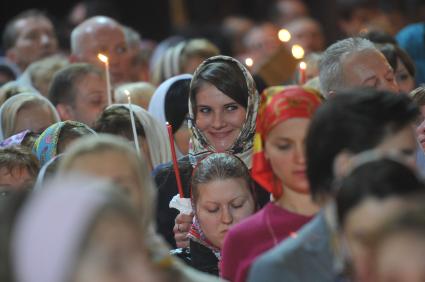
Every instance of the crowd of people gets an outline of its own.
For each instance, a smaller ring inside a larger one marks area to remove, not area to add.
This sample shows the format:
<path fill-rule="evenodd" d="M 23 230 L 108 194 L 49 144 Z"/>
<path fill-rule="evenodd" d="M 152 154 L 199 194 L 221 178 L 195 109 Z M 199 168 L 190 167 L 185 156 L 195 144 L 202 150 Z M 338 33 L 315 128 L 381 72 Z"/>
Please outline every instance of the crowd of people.
<path fill-rule="evenodd" d="M 53 23 L 44 12 L 33 9 L 18 14 L 7 23 L 2 34 L 4 57 L 0 59 L 0 281 L 20 282 L 151 281 L 229 281 L 364 282 L 405 281 L 425 281 L 425 114 L 424 23 L 391 22 L 391 17 L 374 9 L 364 1 L 352 1 L 350 14 L 342 14 L 341 26 L 346 37 L 328 44 L 320 22 L 312 18 L 303 0 L 276 0 L 274 15 L 268 22 L 257 22 L 237 14 L 223 19 L 221 30 L 232 48 L 225 52 L 207 37 L 186 37 L 176 34 L 158 43 L 149 42 L 134 29 L 111 17 L 100 15 L 80 19 L 70 31 L 68 50 L 58 39 Z"/>

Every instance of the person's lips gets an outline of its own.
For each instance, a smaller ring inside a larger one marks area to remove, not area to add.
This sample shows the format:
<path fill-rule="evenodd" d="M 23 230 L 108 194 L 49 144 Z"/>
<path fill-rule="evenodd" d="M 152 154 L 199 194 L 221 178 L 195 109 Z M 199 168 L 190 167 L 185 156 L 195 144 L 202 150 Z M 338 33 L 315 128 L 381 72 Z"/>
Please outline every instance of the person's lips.
<path fill-rule="evenodd" d="M 216 139 L 220 139 L 225 138 L 231 134 L 232 133 L 231 129 L 230 131 L 226 131 L 214 132 L 208 132 L 210 136 Z"/>
<path fill-rule="evenodd" d="M 301 177 L 306 177 L 306 171 L 305 169 L 302 169 L 298 170 L 294 170 L 293 173 L 294 174 Z"/>

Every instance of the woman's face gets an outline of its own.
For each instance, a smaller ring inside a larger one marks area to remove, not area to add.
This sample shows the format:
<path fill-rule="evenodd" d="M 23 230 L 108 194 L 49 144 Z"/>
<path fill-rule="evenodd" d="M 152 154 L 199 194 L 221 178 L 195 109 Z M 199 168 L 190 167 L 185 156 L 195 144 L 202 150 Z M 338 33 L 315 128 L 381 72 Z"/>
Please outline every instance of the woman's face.
<path fill-rule="evenodd" d="M 22 108 L 17 112 L 13 131 L 11 135 L 15 134 L 28 129 L 35 133 L 41 134 L 46 128 L 55 123 L 51 109 L 45 105 L 34 104 L 29 106 Z"/>
<path fill-rule="evenodd" d="M 358 280 L 355 281 L 364 281 L 364 279 L 367 274 L 368 266 L 370 262 L 370 254 L 367 245 L 367 240 L 384 222 L 401 208 L 403 204 L 402 200 L 395 197 L 390 197 L 386 199 L 379 199 L 369 197 L 362 201 L 347 214 L 343 228 L 343 232 L 351 259 L 353 264 L 355 274 Z"/>
<path fill-rule="evenodd" d="M 203 184 L 199 184 L 197 188 L 199 193 L 196 205 L 196 213 L 202 230 L 209 241 L 215 246 L 221 249 L 224 238 L 230 228 L 243 219 L 254 213 L 254 201 L 247 184 L 245 180 L 241 178 L 232 178 L 228 179 L 219 179 Z"/>
<path fill-rule="evenodd" d="M 398 281 L 402 282 L 406 281 L 413 282 L 418 282 L 425 281 L 425 238 L 421 235 L 400 231 L 400 232 L 388 237 L 382 242 L 380 242 L 374 258 L 374 266 L 371 270 L 373 274 L 371 281 L 383 282 L 386 281 Z"/>
<path fill-rule="evenodd" d="M 82 173 L 109 180 L 117 184 L 129 198 L 136 208 L 140 208 L 142 204 L 142 190 L 141 183 L 139 183 L 139 178 L 127 155 L 113 150 L 107 151 L 89 153 L 78 156 L 72 163 L 69 169 L 73 171 L 77 171 Z"/>
<path fill-rule="evenodd" d="M 143 265 L 145 262 L 145 255 L 143 251 L 141 240 L 142 237 L 136 226 L 130 220 L 119 214 L 110 212 L 109 214 L 103 216 L 94 226 L 88 237 L 87 243 L 84 248 L 83 252 L 79 258 L 73 281 L 78 282 L 94 282 L 143 281 L 142 277 L 146 275 L 143 270 Z"/>
<path fill-rule="evenodd" d="M 246 118 L 246 109 L 211 84 L 205 83 L 199 90 L 196 95 L 196 124 L 200 131 L 202 131 L 210 144 L 215 148 L 217 152 L 223 152 L 230 148 L 236 140 L 240 133 Z"/>
<path fill-rule="evenodd" d="M 399 86 L 401 92 L 407 94 L 411 92 L 411 91 L 415 89 L 415 81 L 413 77 L 410 74 L 403 63 L 400 59 L 397 59 L 397 68 L 395 72 L 396 81 Z"/>
<path fill-rule="evenodd" d="M 275 176 L 283 183 L 283 189 L 289 189 L 296 192 L 305 194 L 309 193 L 309 184 L 306 175 L 305 146 L 305 139 L 310 120 L 306 118 L 293 118 L 282 122 L 275 126 L 269 133 L 265 140 L 265 157 L 270 163 Z"/>

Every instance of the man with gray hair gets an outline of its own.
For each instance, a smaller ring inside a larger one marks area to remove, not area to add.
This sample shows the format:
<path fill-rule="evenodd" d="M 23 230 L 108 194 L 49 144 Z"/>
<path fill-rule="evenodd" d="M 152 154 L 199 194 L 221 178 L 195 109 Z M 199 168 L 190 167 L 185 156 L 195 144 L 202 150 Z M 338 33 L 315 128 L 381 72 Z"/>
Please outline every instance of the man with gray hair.
<path fill-rule="evenodd" d="M 76 27 L 71 34 L 71 62 L 84 62 L 96 65 L 104 68 L 103 63 L 98 60 L 97 56 L 100 52 L 108 57 L 112 83 L 116 84 L 129 81 L 129 75 L 131 56 L 127 44 L 124 29 L 122 25 L 109 17 L 101 16 L 96 16 L 86 20 Z"/>
<path fill-rule="evenodd" d="M 397 93 L 400 91 L 396 82 L 393 70 L 384 56 L 374 45 L 371 41 L 361 38 L 347 38 L 333 44 L 327 48 L 323 55 L 319 65 L 319 76 L 323 95 L 327 98 L 342 90 L 346 90 L 350 88 L 363 86 L 375 88 L 379 90 L 386 90 Z"/>

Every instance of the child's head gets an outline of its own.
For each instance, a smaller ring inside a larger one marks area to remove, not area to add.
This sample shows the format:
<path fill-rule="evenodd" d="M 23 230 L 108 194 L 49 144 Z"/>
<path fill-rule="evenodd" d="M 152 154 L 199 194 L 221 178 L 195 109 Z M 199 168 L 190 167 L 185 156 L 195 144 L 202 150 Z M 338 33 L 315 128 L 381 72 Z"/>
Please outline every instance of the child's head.
<path fill-rule="evenodd" d="M 29 149 L 21 146 L 14 146 L 0 149 L 0 193 L 4 194 L 6 195 L 10 190 L 17 189 L 26 189 L 31 187 L 37 176 L 39 169 L 39 162 Z"/>
<path fill-rule="evenodd" d="M 207 240 L 212 243 L 215 247 L 221 248 L 225 236 L 230 227 L 255 212 L 255 203 L 250 176 L 247 168 L 241 160 L 232 155 L 224 153 L 217 153 L 208 156 L 200 162 L 194 170 L 191 183 L 192 191 L 192 201 L 196 219 L 199 223 L 200 230 Z"/>

